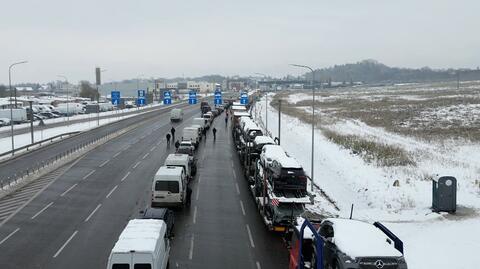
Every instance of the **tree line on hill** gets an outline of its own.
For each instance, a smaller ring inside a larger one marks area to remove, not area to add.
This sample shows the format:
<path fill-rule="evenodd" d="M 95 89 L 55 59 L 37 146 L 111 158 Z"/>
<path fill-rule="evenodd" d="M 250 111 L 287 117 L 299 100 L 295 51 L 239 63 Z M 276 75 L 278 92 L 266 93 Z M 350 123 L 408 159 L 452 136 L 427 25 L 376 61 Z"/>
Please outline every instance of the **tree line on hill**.
<path fill-rule="evenodd" d="M 359 62 L 350 64 L 336 65 L 326 68 L 316 69 L 314 73 L 315 77 L 315 81 L 333 81 L 349 83 L 353 81 L 357 82 L 370 83 L 407 82 L 423 82 L 440 81 L 457 80 L 458 77 L 461 80 L 476 80 L 480 79 L 480 69 L 450 69 L 432 69 L 428 67 L 424 67 L 419 69 L 391 67 L 385 65 L 374 60 L 364 60 Z M 309 81 L 311 78 L 311 72 L 304 74 Z"/>

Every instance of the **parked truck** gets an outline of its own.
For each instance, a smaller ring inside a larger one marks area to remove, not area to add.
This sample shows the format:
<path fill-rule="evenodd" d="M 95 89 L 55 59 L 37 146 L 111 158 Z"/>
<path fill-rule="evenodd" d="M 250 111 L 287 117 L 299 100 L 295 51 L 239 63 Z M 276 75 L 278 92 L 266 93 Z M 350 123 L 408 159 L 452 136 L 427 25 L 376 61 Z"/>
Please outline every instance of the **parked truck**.
<path fill-rule="evenodd" d="M 1 109 L 0 112 L 0 118 L 12 119 L 13 123 L 22 123 L 27 121 L 28 119 L 26 110 L 23 108 L 13 108 L 12 110 L 8 109 Z"/>

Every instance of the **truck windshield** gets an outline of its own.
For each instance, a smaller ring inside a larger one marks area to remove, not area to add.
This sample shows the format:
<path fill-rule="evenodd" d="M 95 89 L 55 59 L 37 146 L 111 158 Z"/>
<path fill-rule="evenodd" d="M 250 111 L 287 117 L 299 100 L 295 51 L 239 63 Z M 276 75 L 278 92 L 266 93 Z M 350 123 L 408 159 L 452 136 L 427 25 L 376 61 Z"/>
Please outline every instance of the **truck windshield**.
<path fill-rule="evenodd" d="M 172 193 L 179 193 L 179 185 L 178 181 L 156 181 L 155 186 L 155 191 L 168 191 Z"/>
<path fill-rule="evenodd" d="M 288 220 L 293 217 L 294 218 L 295 218 L 300 215 L 304 212 L 304 207 L 302 204 L 288 203 L 280 203 L 278 207 L 276 209 L 276 219 L 280 221 L 283 220 Z"/>

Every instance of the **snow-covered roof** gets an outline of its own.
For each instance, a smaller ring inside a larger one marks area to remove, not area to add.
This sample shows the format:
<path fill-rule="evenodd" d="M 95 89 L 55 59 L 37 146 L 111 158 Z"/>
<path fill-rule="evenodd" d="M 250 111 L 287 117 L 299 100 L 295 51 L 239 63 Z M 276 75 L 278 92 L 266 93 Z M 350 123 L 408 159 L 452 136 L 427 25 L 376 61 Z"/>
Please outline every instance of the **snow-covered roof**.
<path fill-rule="evenodd" d="M 244 106 L 236 105 L 232 105 L 231 109 L 233 110 L 242 111 L 246 111 L 246 107 Z"/>
<path fill-rule="evenodd" d="M 236 111 L 232 114 L 236 117 L 244 117 L 242 116 L 250 117 L 250 114 L 248 112 L 242 111 Z"/>
<path fill-rule="evenodd" d="M 386 241 L 390 240 L 383 232 L 371 224 L 361 221 L 348 219 L 334 218 L 329 218 L 323 221 L 328 221 L 333 224 L 334 234 L 334 242 L 337 247 L 352 258 L 361 257 L 398 257 L 403 255 L 394 247 L 393 241 L 391 244 Z"/>
<path fill-rule="evenodd" d="M 281 146 L 277 145 L 265 145 L 262 150 L 261 156 L 262 160 L 269 162 L 277 161 L 283 168 L 302 168 L 302 167 L 298 162 L 298 161 L 291 157 L 286 154 L 286 153 Z"/>
<path fill-rule="evenodd" d="M 170 161 L 174 162 L 178 161 L 181 162 L 188 161 L 189 157 L 188 154 L 169 154 L 166 159 L 165 162 L 166 163 Z"/>
<path fill-rule="evenodd" d="M 166 226 L 163 220 L 149 219 L 135 219 L 129 221 L 127 225 L 120 235 L 118 240 L 112 250 L 112 253 L 130 253 L 131 251 L 140 252 L 155 252 L 156 247 L 158 242 L 162 243 L 163 237 L 166 230 Z"/>
<path fill-rule="evenodd" d="M 31 87 L 14 87 L 18 90 L 16 91 L 33 91 L 35 90 Z"/>
<path fill-rule="evenodd" d="M 247 132 L 251 130 L 261 130 L 255 122 L 251 121 L 245 121 L 243 128 L 244 131 Z"/>
<path fill-rule="evenodd" d="M 182 172 L 183 171 L 181 167 L 169 166 L 161 166 L 156 173 L 156 175 L 169 176 L 180 176 Z"/>
<path fill-rule="evenodd" d="M 271 137 L 267 136 L 257 136 L 254 141 L 254 143 L 259 144 L 273 144 L 271 145 L 275 144 L 274 140 Z"/>

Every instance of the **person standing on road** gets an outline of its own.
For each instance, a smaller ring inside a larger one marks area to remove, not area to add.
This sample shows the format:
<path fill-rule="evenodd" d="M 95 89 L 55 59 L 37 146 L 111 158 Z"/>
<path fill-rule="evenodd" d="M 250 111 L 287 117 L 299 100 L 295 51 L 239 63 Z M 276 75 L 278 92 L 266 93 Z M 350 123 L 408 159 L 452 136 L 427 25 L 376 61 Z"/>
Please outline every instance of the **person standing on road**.
<path fill-rule="evenodd" d="M 191 199 L 192 189 L 189 187 L 187 187 L 186 200 L 186 204 L 189 206 L 191 203 Z"/>
<path fill-rule="evenodd" d="M 178 151 L 180 144 L 181 143 L 177 140 L 176 139 L 175 145 L 176 151 Z"/>
<path fill-rule="evenodd" d="M 175 128 L 172 126 L 171 130 L 170 130 L 172 137 L 173 140 L 175 140 Z"/>
<path fill-rule="evenodd" d="M 171 136 L 170 133 L 167 133 L 166 136 L 167 144 L 170 144 L 170 140 Z"/>
<path fill-rule="evenodd" d="M 225 118 L 225 125 L 228 125 L 228 113 Z"/>
<path fill-rule="evenodd" d="M 214 138 L 214 142 L 216 139 L 216 133 L 217 131 L 215 127 L 212 129 L 212 130 Z"/>
<path fill-rule="evenodd" d="M 206 128 L 203 128 L 202 131 L 202 133 L 205 138 L 206 141 L 207 132 Z"/>

